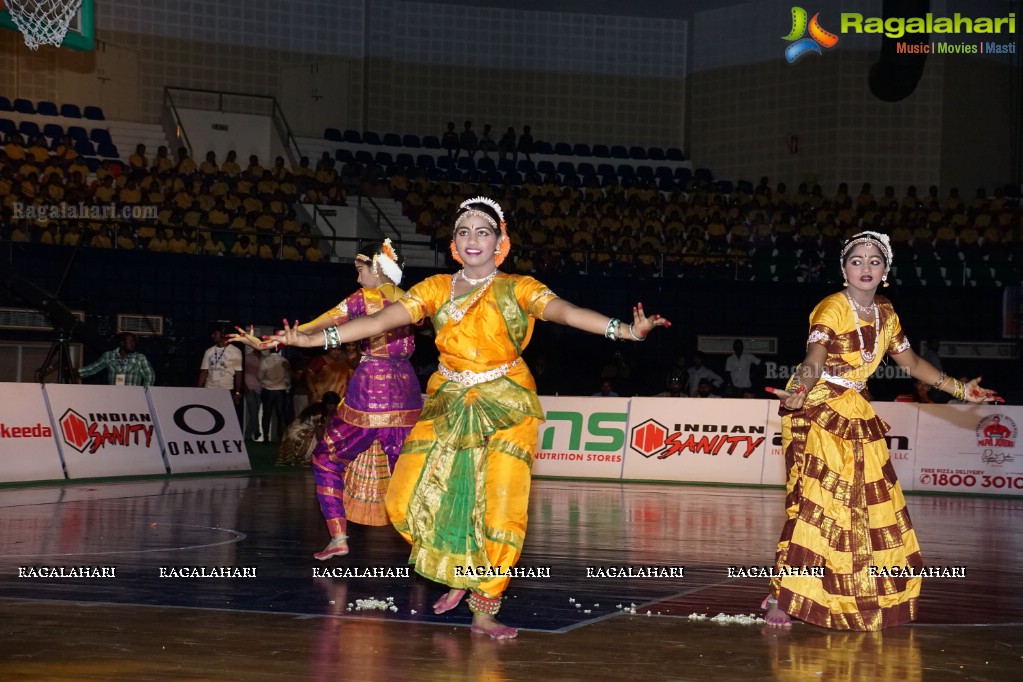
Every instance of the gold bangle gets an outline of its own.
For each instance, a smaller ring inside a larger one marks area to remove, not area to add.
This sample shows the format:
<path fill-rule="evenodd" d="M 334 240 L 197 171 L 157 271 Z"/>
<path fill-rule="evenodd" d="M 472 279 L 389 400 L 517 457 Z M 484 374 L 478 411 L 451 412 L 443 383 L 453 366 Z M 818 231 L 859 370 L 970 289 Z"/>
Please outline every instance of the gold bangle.
<path fill-rule="evenodd" d="M 958 400 L 965 400 L 965 386 L 963 382 L 957 379 L 953 379 L 953 383 L 954 389 L 953 396 Z"/>

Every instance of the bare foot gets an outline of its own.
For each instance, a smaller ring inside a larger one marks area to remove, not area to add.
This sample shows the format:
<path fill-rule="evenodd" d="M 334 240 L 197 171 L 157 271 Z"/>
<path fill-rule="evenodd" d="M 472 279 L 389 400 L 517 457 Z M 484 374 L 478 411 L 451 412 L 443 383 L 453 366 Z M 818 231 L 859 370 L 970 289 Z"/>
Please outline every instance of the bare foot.
<path fill-rule="evenodd" d="M 459 604 L 466 592 L 466 589 L 454 589 L 454 588 L 434 603 L 433 608 L 434 613 L 438 615 L 451 610 Z"/>
<path fill-rule="evenodd" d="M 331 558 L 335 556 L 343 556 L 349 554 L 349 548 L 347 544 L 347 535 L 342 535 L 331 539 L 333 540 L 321 551 L 313 554 L 314 558 L 323 561 Z"/>
<path fill-rule="evenodd" d="M 498 640 L 511 639 L 516 637 L 518 633 L 518 629 L 500 624 L 493 616 L 477 613 L 474 615 L 471 627 L 471 632 L 477 634 L 483 634 Z"/>
<path fill-rule="evenodd" d="M 778 604 L 777 599 L 772 596 L 768 596 L 762 603 L 761 608 L 765 610 L 765 620 L 768 626 L 778 628 L 788 628 L 792 625 L 790 616 L 786 613 L 778 608 Z"/>

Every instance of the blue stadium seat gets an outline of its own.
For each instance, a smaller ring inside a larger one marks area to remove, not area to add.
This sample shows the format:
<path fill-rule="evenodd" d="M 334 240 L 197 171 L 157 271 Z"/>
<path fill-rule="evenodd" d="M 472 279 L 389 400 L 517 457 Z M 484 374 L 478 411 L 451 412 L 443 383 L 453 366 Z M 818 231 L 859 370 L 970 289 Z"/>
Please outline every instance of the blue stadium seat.
<path fill-rule="evenodd" d="M 373 162 L 373 155 L 368 151 L 360 150 L 355 152 L 354 158 L 356 162 L 365 165 L 367 165 Z"/>
<path fill-rule="evenodd" d="M 97 149 L 98 156 L 105 158 L 119 158 L 117 147 L 111 143 L 99 143 Z"/>
<path fill-rule="evenodd" d="M 734 189 L 733 182 L 726 180 L 722 180 L 715 183 L 715 187 L 719 193 L 729 195 L 733 193 Z"/>
<path fill-rule="evenodd" d="M 484 173 L 488 173 L 491 171 L 496 171 L 496 165 L 494 159 L 486 157 L 482 157 L 477 161 L 476 165 L 477 169 Z"/>
<path fill-rule="evenodd" d="M 35 109 L 31 101 L 22 98 L 14 99 L 13 106 L 13 110 L 16 112 L 26 114 L 36 114 Z"/>
<path fill-rule="evenodd" d="M 504 181 L 504 176 L 500 172 L 495 169 L 490 169 L 492 170 L 485 171 L 485 176 L 486 182 L 492 185 L 496 186 L 502 184 Z"/>
<path fill-rule="evenodd" d="M 462 181 L 472 184 L 479 184 L 482 180 L 483 176 L 478 170 L 472 169 L 463 173 Z"/>
<path fill-rule="evenodd" d="M 13 111 L 13 106 L 9 98 L 4 96 L 0 96 L 0 111 Z"/>
<path fill-rule="evenodd" d="M 650 147 L 647 152 L 647 159 L 654 161 L 662 161 L 666 160 L 665 152 L 662 148 L 658 147 Z"/>
<path fill-rule="evenodd" d="M 658 166 L 655 170 L 655 177 L 659 178 L 668 178 L 674 180 L 674 171 L 671 167 L 663 166 Z"/>
<path fill-rule="evenodd" d="M 505 173 L 515 170 L 515 162 L 508 158 L 498 160 L 498 170 Z"/>
<path fill-rule="evenodd" d="M 617 176 L 622 180 L 631 179 L 635 176 L 635 170 L 633 166 L 629 164 L 621 164 L 617 166 L 616 172 Z"/>
<path fill-rule="evenodd" d="M 611 158 L 620 159 L 625 159 L 629 158 L 628 151 L 624 146 L 620 145 L 615 145 L 610 148 L 610 154 Z"/>
<path fill-rule="evenodd" d="M 713 175 L 709 168 L 697 168 L 694 175 L 695 179 L 699 182 L 704 183 L 709 183 L 713 182 Z"/>
<path fill-rule="evenodd" d="M 96 156 L 96 150 L 91 141 L 79 139 L 75 143 L 75 151 L 81 156 Z"/>
<path fill-rule="evenodd" d="M 557 171 L 555 166 L 553 162 L 548 160 L 544 160 L 539 162 L 536 166 L 536 171 L 542 175 L 545 176 L 556 173 Z"/>
<path fill-rule="evenodd" d="M 67 118 L 82 118 L 82 113 L 78 105 L 74 104 L 62 104 L 60 108 L 60 116 Z"/>
<path fill-rule="evenodd" d="M 435 168 L 435 160 L 433 156 L 428 154 L 421 154 L 416 157 L 416 167 L 429 170 Z"/>
<path fill-rule="evenodd" d="M 679 181 L 680 186 L 685 187 L 693 178 L 692 171 L 688 168 L 680 167 L 675 169 L 675 178 Z"/>
<path fill-rule="evenodd" d="M 504 181 L 514 185 L 518 186 L 523 184 L 523 177 L 519 172 L 515 171 L 510 171 L 504 174 Z"/>
<path fill-rule="evenodd" d="M 525 174 L 531 173 L 537 171 L 537 166 L 530 160 L 522 159 L 517 162 L 515 169 L 519 172 Z M 547 164 L 552 163 L 548 161 Z"/>
<path fill-rule="evenodd" d="M 607 145 L 603 144 L 595 144 L 592 148 L 593 156 L 600 158 L 611 158 L 611 154 L 610 149 Z"/>
<path fill-rule="evenodd" d="M 342 142 L 343 138 L 342 134 L 340 130 L 335 128 L 326 128 L 323 135 L 324 139 L 335 142 Z"/>
<path fill-rule="evenodd" d="M 395 162 L 392 154 L 388 152 L 382 152 L 384 151 L 375 153 L 374 159 L 377 164 L 385 168 L 392 166 Z"/>
<path fill-rule="evenodd" d="M 677 148 L 669 148 L 665 150 L 665 155 L 667 160 L 680 162 L 685 160 L 685 156 L 681 149 Z"/>
<path fill-rule="evenodd" d="M 342 140 L 347 143 L 352 144 L 362 144 L 362 139 L 361 134 L 357 131 L 350 129 L 345 129 L 342 134 Z"/>
<path fill-rule="evenodd" d="M 583 177 L 591 176 L 596 175 L 596 171 L 592 163 L 588 162 L 581 162 L 577 164 L 576 169 L 579 175 Z"/>
<path fill-rule="evenodd" d="M 95 173 L 101 165 L 100 159 L 91 157 L 85 158 L 85 162 L 87 167 L 91 173 Z"/>
<path fill-rule="evenodd" d="M 342 163 L 346 163 L 354 160 L 354 155 L 349 149 L 345 148 L 339 148 L 335 153 L 335 159 Z"/>
<path fill-rule="evenodd" d="M 26 143 L 31 143 L 31 140 L 41 134 L 38 124 L 33 121 L 22 121 L 18 127 L 19 132 L 25 139 Z"/>
<path fill-rule="evenodd" d="M 402 139 L 400 135 L 396 133 L 385 133 L 382 138 L 382 144 L 386 146 L 398 147 L 402 145 Z"/>
<path fill-rule="evenodd" d="M 563 142 L 559 142 L 554 144 L 553 150 L 555 155 L 564 156 L 572 155 L 572 147 L 570 144 Z"/>
<path fill-rule="evenodd" d="M 17 134 L 17 125 L 14 121 L 9 119 L 4 118 L 0 120 L 0 134 L 6 135 L 11 134 Z"/>
<path fill-rule="evenodd" d="M 430 135 L 422 137 L 422 144 L 423 148 L 432 149 L 441 149 L 440 139 L 436 136 Z"/>
<path fill-rule="evenodd" d="M 64 136 L 64 129 L 61 125 L 52 123 L 44 125 L 42 132 L 45 136 L 54 140 L 58 140 Z"/>
<path fill-rule="evenodd" d="M 645 148 L 638 146 L 633 146 L 629 148 L 629 157 L 633 159 L 640 160 L 644 160 L 648 158 L 647 153 Z"/>
<path fill-rule="evenodd" d="M 405 153 L 398 153 L 395 158 L 395 165 L 400 168 L 407 169 L 414 168 L 416 164 L 414 159 L 411 154 Z"/>
<path fill-rule="evenodd" d="M 544 141 L 535 141 L 534 146 L 533 153 L 545 155 L 550 155 L 554 153 L 551 143 Z"/>
<path fill-rule="evenodd" d="M 450 170 L 454 168 L 454 162 L 452 158 L 448 156 L 442 156 L 436 159 L 436 168 L 443 170 Z"/>
<path fill-rule="evenodd" d="M 616 176 L 614 166 L 608 163 L 602 163 L 597 165 L 597 173 L 602 176 L 606 177 L 611 176 Z"/>
<path fill-rule="evenodd" d="M 586 144 L 582 143 L 578 143 L 573 146 L 572 151 L 574 155 L 579 156 L 591 156 L 592 154 L 590 147 Z"/>
<path fill-rule="evenodd" d="M 91 130 L 89 137 L 94 143 L 101 144 L 105 143 L 109 144 L 112 143 L 109 131 L 103 128 L 95 128 Z"/>
<path fill-rule="evenodd" d="M 637 178 L 642 180 L 648 182 L 654 178 L 654 171 L 652 167 L 646 165 L 643 165 L 636 167 L 635 172 Z"/>
<path fill-rule="evenodd" d="M 415 148 L 419 148 L 423 145 L 418 135 L 410 134 L 405 134 L 401 139 L 401 145 L 405 147 Z"/>
<path fill-rule="evenodd" d="M 461 156 L 457 161 L 457 168 L 463 171 L 475 171 L 475 164 L 473 159 L 468 156 Z"/>
<path fill-rule="evenodd" d="M 668 193 L 676 191 L 678 188 L 676 183 L 674 177 L 669 177 L 661 176 L 657 178 L 658 190 L 662 192 L 668 192 Z"/>
<path fill-rule="evenodd" d="M 96 106 L 86 106 L 83 110 L 83 115 L 85 119 L 94 120 L 105 120 L 104 114 L 101 108 Z"/>
<path fill-rule="evenodd" d="M 576 171 L 574 163 L 566 161 L 562 161 L 557 164 L 556 171 L 559 174 L 565 177 L 576 176 Z"/>
<path fill-rule="evenodd" d="M 381 145 L 381 140 L 379 134 L 373 131 L 363 131 L 362 138 L 363 144 L 374 145 Z"/>
<path fill-rule="evenodd" d="M 48 101 L 39 101 L 37 107 L 37 114 L 45 116 L 58 116 L 59 114 L 57 106 L 54 102 Z"/>
<path fill-rule="evenodd" d="M 66 133 L 74 141 L 88 141 L 88 135 L 85 129 L 80 126 L 71 126 L 67 128 Z"/>

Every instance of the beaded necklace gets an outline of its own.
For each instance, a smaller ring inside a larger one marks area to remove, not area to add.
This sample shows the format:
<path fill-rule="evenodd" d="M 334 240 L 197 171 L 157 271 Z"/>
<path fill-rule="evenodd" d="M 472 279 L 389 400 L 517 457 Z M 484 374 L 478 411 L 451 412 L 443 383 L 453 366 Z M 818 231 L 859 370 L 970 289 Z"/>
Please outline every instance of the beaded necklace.
<path fill-rule="evenodd" d="M 452 277 L 449 303 L 451 308 L 450 317 L 456 323 L 460 322 L 464 317 L 466 313 L 485 292 L 498 273 L 497 269 L 489 275 L 478 280 L 473 280 L 465 277 L 464 273 L 457 273 Z M 455 302 L 455 284 L 459 274 L 471 285 L 482 283 L 470 301 L 464 307 L 459 307 Z"/>
<path fill-rule="evenodd" d="M 874 323 L 873 321 L 875 335 L 873 352 L 866 351 L 860 323 L 859 314 L 857 311 L 857 304 L 851 296 L 847 294 L 853 314 L 856 326 L 856 331 L 859 343 L 861 357 L 865 363 L 871 363 L 876 357 L 878 352 L 879 342 L 879 331 L 878 327 L 879 313 L 876 303 L 872 304 L 870 308 L 874 315 Z"/>

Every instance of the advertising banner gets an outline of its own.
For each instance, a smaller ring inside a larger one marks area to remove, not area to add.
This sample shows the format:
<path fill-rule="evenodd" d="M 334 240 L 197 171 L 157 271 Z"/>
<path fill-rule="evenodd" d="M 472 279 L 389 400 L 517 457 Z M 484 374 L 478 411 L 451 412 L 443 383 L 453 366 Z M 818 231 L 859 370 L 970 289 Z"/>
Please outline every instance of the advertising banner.
<path fill-rule="evenodd" d="M 1023 408 L 1014 406 L 986 405 L 921 405 L 918 430 L 918 450 L 915 462 L 915 489 L 948 492 L 962 492 L 1001 495 L 1023 495 L 1023 449 L 1021 445 L 1019 428 L 1023 421 Z"/>
<path fill-rule="evenodd" d="M 156 417 L 160 447 L 171 473 L 237 470 L 250 470 L 250 463 L 230 392 L 226 389 L 151 387 L 147 393 L 152 412 Z"/>
<path fill-rule="evenodd" d="M 621 479 L 627 426 L 629 416 L 629 398 L 581 397 L 561 397 L 541 396 L 541 402 L 547 421 L 540 426 L 538 447 L 532 471 L 534 475 L 586 478 Z"/>
<path fill-rule="evenodd" d="M 25 383 L 0 383 L 0 482 L 12 482 L 61 479 L 65 478 L 50 418 L 41 385 Z"/>
<path fill-rule="evenodd" d="M 49 384 L 45 386 L 45 394 L 57 436 L 57 441 L 69 478 L 158 474 L 167 473 L 160 453 L 154 421 L 146 397 L 145 388 L 137 386 L 113 386 Z"/>
<path fill-rule="evenodd" d="M 624 479 L 760 484 L 767 447 L 767 412 L 771 401 L 735 399 L 665 398 L 634 398 L 631 402 L 624 472 Z"/>

